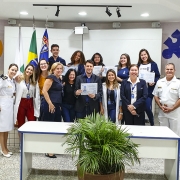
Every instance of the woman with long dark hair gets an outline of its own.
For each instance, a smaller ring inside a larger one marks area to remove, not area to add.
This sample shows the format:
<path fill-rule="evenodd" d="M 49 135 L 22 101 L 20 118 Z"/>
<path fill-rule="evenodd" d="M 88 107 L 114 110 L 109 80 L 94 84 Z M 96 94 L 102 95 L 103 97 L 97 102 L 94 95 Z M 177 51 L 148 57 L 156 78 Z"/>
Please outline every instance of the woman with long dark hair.
<path fill-rule="evenodd" d="M 101 71 L 97 74 L 95 74 L 101 78 L 101 81 L 102 83 L 105 82 L 106 78 L 105 80 L 105 77 L 102 77 L 102 73 L 104 69 L 103 70 L 103 66 L 105 66 L 105 64 L 103 62 L 103 58 L 101 54 L 97 52 L 97 53 L 94 54 L 91 59 L 94 63 L 94 66 L 101 66 Z"/>
<path fill-rule="evenodd" d="M 139 71 L 143 71 L 154 72 L 155 74 L 154 82 L 147 82 L 148 88 L 148 97 L 147 97 L 145 105 L 146 105 L 146 113 L 149 119 L 151 127 L 152 126 L 154 125 L 154 117 L 152 111 L 152 103 L 153 95 L 152 93 L 154 89 L 156 83 L 160 77 L 160 73 L 157 64 L 151 58 L 149 52 L 145 49 L 141 49 L 139 53 L 139 59 L 138 61 Z"/>
<path fill-rule="evenodd" d="M 74 122 L 75 118 L 75 106 L 76 98 L 74 94 L 75 88 L 75 82 L 77 74 L 75 70 L 73 69 L 69 69 L 65 75 L 63 79 L 63 84 L 64 84 L 63 88 L 64 92 L 62 102 L 62 113 L 63 121 L 66 122 Z"/>
<path fill-rule="evenodd" d="M 44 83 L 49 73 L 48 68 L 49 68 L 49 64 L 48 63 L 45 59 L 43 59 L 39 60 L 39 61 L 37 69 L 36 79 L 38 83 L 40 92 L 40 101 L 41 103 L 40 108 L 40 112 L 39 121 L 43 121 L 43 104 L 42 104 L 44 97 L 42 90 L 44 85 Z"/>
<path fill-rule="evenodd" d="M 94 63 L 94 66 L 105 66 L 103 62 L 103 58 L 101 54 L 97 52 L 97 53 L 94 54 L 91 59 Z"/>

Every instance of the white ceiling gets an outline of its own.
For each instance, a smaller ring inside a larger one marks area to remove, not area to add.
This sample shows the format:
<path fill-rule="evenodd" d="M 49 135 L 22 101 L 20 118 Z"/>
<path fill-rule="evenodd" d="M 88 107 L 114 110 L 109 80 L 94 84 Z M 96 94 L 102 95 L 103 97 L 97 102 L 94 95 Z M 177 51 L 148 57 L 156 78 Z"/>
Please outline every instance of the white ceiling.
<path fill-rule="evenodd" d="M 0 0 L 0 19 L 8 20 L 8 18 L 19 19 L 23 19 L 32 20 L 33 16 L 37 20 L 44 20 L 48 17 L 48 21 L 58 21 L 79 22 L 100 22 L 131 21 L 129 22 L 136 21 L 159 21 L 163 22 L 172 21 L 180 21 L 180 0 L 35 0 L 37 1 L 29 0 Z M 63 4 L 96 5 L 132 5 L 132 8 L 120 8 L 120 10 L 122 17 L 118 18 L 116 12 L 116 8 L 109 8 L 113 16 L 109 17 L 105 12 L 105 7 L 60 7 L 59 17 L 55 17 L 56 7 L 53 6 L 49 7 L 41 6 L 43 7 L 36 7 L 32 4 Z M 19 11 L 27 11 L 29 14 L 26 16 L 19 15 Z M 87 15 L 83 17 L 77 14 L 81 11 L 86 11 Z M 143 13 L 148 13 L 151 15 L 148 17 L 143 17 L 139 16 Z"/>

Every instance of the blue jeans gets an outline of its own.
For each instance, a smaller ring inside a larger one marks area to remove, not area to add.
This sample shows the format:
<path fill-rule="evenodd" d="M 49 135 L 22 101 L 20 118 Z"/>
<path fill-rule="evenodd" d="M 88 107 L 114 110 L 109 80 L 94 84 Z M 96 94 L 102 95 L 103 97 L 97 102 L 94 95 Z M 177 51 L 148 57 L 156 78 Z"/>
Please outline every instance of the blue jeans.
<path fill-rule="evenodd" d="M 74 105 L 64 104 L 61 105 L 62 111 L 62 115 L 64 123 L 65 122 L 74 122 L 75 118 L 75 110 Z"/>
<path fill-rule="evenodd" d="M 116 121 L 116 104 L 115 103 L 113 104 L 107 105 L 108 115 L 108 116 L 113 123 L 117 122 Z"/>
<path fill-rule="evenodd" d="M 151 127 L 152 126 L 154 125 L 154 119 L 152 111 L 152 98 L 148 97 L 147 96 L 146 103 L 146 107 L 145 111 L 149 119 Z"/>

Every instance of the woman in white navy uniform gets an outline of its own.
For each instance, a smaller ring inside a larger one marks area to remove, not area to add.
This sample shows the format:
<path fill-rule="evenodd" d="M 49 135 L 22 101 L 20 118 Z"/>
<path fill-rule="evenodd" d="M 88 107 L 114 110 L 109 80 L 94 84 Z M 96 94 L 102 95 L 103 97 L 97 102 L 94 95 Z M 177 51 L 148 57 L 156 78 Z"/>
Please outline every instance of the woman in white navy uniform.
<path fill-rule="evenodd" d="M 10 157 L 12 154 L 13 153 L 9 151 L 7 147 L 8 132 L 12 130 L 13 130 L 14 126 L 13 113 L 14 97 L 15 93 L 15 83 L 13 78 L 16 74 L 18 70 L 18 66 L 15 64 L 10 64 L 8 71 L 8 75 L 6 76 L 1 75 L 0 82 L 0 138 L 1 150 L 1 154 L 5 157 Z"/>

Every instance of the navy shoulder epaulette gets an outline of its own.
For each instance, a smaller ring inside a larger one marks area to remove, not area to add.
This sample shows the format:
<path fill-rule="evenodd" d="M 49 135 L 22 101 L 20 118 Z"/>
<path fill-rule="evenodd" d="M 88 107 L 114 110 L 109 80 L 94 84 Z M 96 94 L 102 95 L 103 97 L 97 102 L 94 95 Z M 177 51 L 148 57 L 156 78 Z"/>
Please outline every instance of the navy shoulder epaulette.
<path fill-rule="evenodd" d="M 8 79 L 8 77 L 3 75 L 2 73 L 0 76 L 0 78 L 4 80 Z"/>

